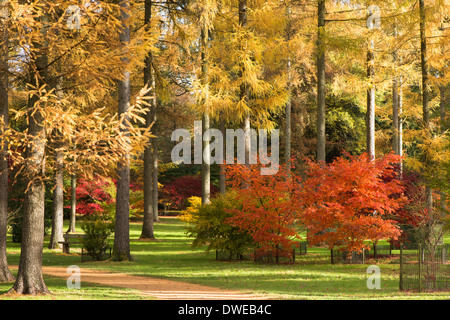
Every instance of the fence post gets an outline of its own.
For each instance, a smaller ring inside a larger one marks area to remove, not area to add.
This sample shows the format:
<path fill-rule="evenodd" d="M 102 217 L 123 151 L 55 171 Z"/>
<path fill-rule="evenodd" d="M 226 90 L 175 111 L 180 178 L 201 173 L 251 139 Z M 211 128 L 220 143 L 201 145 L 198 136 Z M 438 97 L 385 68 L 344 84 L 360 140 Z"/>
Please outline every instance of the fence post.
<path fill-rule="evenodd" d="M 422 287 L 421 275 L 422 257 L 422 246 L 419 242 L 418 249 L 418 278 L 419 284 L 418 282 L 419 287 L 418 288 L 420 294 Z"/>
<path fill-rule="evenodd" d="M 403 291 L 404 287 L 403 286 L 403 245 L 404 244 L 400 243 L 400 273 L 399 290 L 402 291 Z"/>

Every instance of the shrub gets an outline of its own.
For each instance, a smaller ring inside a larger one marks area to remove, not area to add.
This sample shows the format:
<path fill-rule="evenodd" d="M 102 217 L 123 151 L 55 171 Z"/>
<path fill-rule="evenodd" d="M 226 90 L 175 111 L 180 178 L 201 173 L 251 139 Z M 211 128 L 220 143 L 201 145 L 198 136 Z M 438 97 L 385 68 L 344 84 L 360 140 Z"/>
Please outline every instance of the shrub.
<path fill-rule="evenodd" d="M 200 203 L 199 198 L 190 198 L 191 205 L 187 210 L 183 212 L 182 219 L 188 223 L 187 231 L 190 236 L 194 237 L 192 247 L 199 247 L 207 244 L 207 251 L 214 250 L 230 252 L 230 256 L 236 254 L 245 254 L 249 249 L 253 247 L 253 242 L 251 237 L 245 231 L 224 222 L 232 216 L 229 209 L 242 207 L 242 204 L 238 201 L 234 192 L 230 192 L 225 195 L 220 195 L 211 199 L 211 203 L 203 206 Z"/>
<path fill-rule="evenodd" d="M 286 178 L 285 166 L 280 166 L 279 171 L 273 175 L 260 175 L 260 165 L 253 165 L 247 167 L 241 164 L 227 167 L 227 173 L 232 189 L 235 190 L 236 198 L 243 205 L 226 209 L 230 215 L 225 222 L 230 225 L 248 233 L 256 245 L 255 258 L 267 256 L 274 257 L 277 263 L 280 257 L 291 258 L 293 248 L 297 245 L 300 238 L 297 229 L 298 210 L 299 206 L 298 198 L 293 196 L 296 177 L 292 174 L 290 179 Z"/>
<path fill-rule="evenodd" d="M 179 177 L 165 184 L 161 189 L 160 196 L 161 202 L 167 205 L 172 209 L 178 210 L 182 210 L 186 208 L 188 203 L 188 199 L 193 196 L 201 197 L 202 193 L 202 183 L 200 175 L 189 175 L 185 176 Z M 218 190 L 215 186 L 211 184 L 211 196 L 217 195 Z"/>
<path fill-rule="evenodd" d="M 114 224 L 110 221 L 106 219 L 104 215 L 97 214 L 93 214 L 84 218 L 86 219 L 83 223 L 81 227 L 85 234 L 85 235 L 82 241 L 83 246 L 91 257 L 95 260 L 101 260 L 103 255 L 110 246 L 107 238 L 111 235 L 114 230 Z"/>

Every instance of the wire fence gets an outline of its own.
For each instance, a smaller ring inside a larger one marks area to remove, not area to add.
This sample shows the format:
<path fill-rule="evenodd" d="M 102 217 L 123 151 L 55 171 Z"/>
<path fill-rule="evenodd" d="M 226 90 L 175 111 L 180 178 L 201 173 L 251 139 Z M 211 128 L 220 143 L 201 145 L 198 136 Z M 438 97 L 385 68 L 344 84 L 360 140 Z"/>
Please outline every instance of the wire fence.
<path fill-rule="evenodd" d="M 400 290 L 425 291 L 433 291 L 450 290 L 450 263 L 449 258 L 450 244 L 432 246 L 419 244 L 415 247 L 410 245 L 408 248 L 400 247 Z"/>
<path fill-rule="evenodd" d="M 281 255 L 277 256 L 270 252 L 263 254 L 257 254 L 256 251 L 250 252 L 234 252 L 227 250 L 216 250 L 216 261 L 248 261 L 252 260 L 256 263 L 264 264 L 283 263 L 295 263 L 295 259 L 297 255 L 303 255 L 307 254 L 307 241 L 299 242 L 299 243 L 291 249 L 289 256 L 287 257 Z"/>

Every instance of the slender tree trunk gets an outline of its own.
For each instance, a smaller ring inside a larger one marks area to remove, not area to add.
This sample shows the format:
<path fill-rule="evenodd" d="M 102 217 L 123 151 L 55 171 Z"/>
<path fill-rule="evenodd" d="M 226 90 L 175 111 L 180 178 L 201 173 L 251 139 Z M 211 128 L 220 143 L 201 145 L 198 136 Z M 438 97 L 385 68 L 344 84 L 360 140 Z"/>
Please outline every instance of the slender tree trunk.
<path fill-rule="evenodd" d="M 326 161 L 326 148 L 325 150 L 326 136 L 325 132 L 326 124 L 326 103 L 325 80 L 325 43 L 324 39 L 325 23 L 325 0 L 318 0 L 318 26 L 317 49 L 317 109 L 317 161 Z"/>
<path fill-rule="evenodd" d="M 251 141 L 250 130 L 251 129 L 250 122 L 250 114 L 251 113 L 247 112 L 244 117 L 243 129 L 246 134 L 245 137 L 245 163 L 248 167 L 250 164 Z M 248 24 L 248 11 L 247 0 L 239 0 L 239 24 L 242 28 L 246 28 Z M 247 84 L 243 83 L 240 87 L 240 100 L 244 100 L 245 103 L 248 107 L 249 101 L 249 89 Z M 244 66 L 241 66 L 242 70 L 241 73 L 241 77 L 243 77 L 244 71 Z M 247 48 L 240 48 L 243 49 L 249 49 Z"/>
<path fill-rule="evenodd" d="M 202 204 L 209 204 L 211 195 L 210 190 L 210 174 L 211 170 L 210 165 L 210 148 L 209 139 L 203 142 L 203 146 L 202 169 Z M 205 112 L 202 118 L 202 125 L 203 131 L 209 130 L 210 123 L 209 119 L 209 115 Z"/>
<path fill-rule="evenodd" d="M 206 110 L 204 110 L 202 117 L 202 137 L 203 143 L 202 164 L 202 204 L 209 204 L 210 202 L 210 139 L 205 139 L 204 133 L 210 128 L 210 123 L 208 107 L 208 96 L 207 98 L 208 93 L 206 93 L 205 102 L 206 106 Z M 202 84 L 205 88 L 207 84 L 208 79 L 207 72 L 208 74 L 207 63 L 208 31 L 202 25 L 201 36 L 201 63 L 202 73 L 201 78 Z"/>
<path fill-rule="evenodd" d="M 159 222 L 159 218 L 158 197 L 158 149 L 157 140 L 155 136 L 152 140 L 152 161 L 153 165 L 152 170 L 153 181 L 152 186 L 152 196 L 153 202 L 152 200 L 154 219 L 155 222 Z M 155 100 L 152 113 L 153 117 L 153 121 L 155 124 L 157 119 L 156 102 L 156 98 Z M 156 126 L 154 126 L 152 130 L 156 131 Z"/>
<path fill-rule="evenodd" d="M 402 77 L 397 75 L 397 72 L 394 77 L 393 86 L 393 151 L 398 155 L 402 156 L 403 151 L 402 144 L 402 128 L 403 124 L 402 121 L 402 87 Z M 399 60 L 397 51 L 395 51 L 393 55 L 395 67 L 397 67 Z M 400 160 L 399 175 L 402 178 L 403 170 L 403 164 Z M 395 29 L 395 36 L 397 36 L 397 32 Z"/>
<path fill-rule="evenodd" d="M 115 229 L 114 248 L 113 255 L 115 260 L 131 260 L 129 237 L 129 210 L 130 202 L 129 196 L 130 174 L 130 169 L 129 165 L 130 157 L 128 152 L 118 166 L 117 170 L 118 174 L 116 200 L 116 210 Z M 126 113 L 129 109 L 131 92 L 130 81 L 130 73 L 126 68 L 123 72 L 123 78 L 118 83 L 118 117 L 128 123 L 128 119 L 124 118 Z M 119 38 L 125 51 L 130 40 L 129 11 L 130 8 L 129 1 L 123 1 L 120 3 L 121 9 L 120 20 L 124 30 L 119 34 Z M 126 127 L 121 129 L 126 136 L 129 130 Z M 129 59 L 123 57 L 123 62 L 127 63 Z"/>
<path fill-rule="evenodd" d="M 53 179 L 54 185 L 52 207 L 52 224 L 51 235 L 49 245 L 49 249 L 62 248 L 62 244 L 58 243 L 64 240 L 63 235 L 63 226 L 64 190 L 64 177 L 63 173 L 64 165 L 64 154 L 60 149 L 62 145 L 61 135 L 61 131 L 55 129 L 54 136 L 54 140 L 55 152 L 54 156 L 55 160 L 54 175 Z M 59 81 L 56 86 L 56 91 L 59 98 L 63 98 L 61 81 Z"/>
<path fill-rule="evenodd" d="M 289 95 L 288 100 L 285 107 L 286 120 L 285 135 L 285 155 L 286 167 L 287 175 L 290 176 L 291 172 L 291 118 L 292 100 L 291 96 L 292 92 L 291 81 L 291 60 L 289 44 L 290 39 L 291 27 L 290 9 L 289 4 L 287 4 L 286 11 L 287 26 L 286 29 L 286 39 L 288 42 L 288 57 L 286 69 L 288 77 L 287 89 Z"/>
<path fill-rule="evenodd" d="M 430 91 L 428 71 L 427 52 L 426 29 L 426 20 L 425 5 L 424 0 L 419 0 L 419 17 L 421 52 L 421 60 L 422 82 L 422 98 L 423 120 L 423 125 L 428 134 L 431 134 L 430 122 L 429 99 Z M 432 211 L 433 205 L 433 201 L 432 190 L 428 185 L 425 187 L 426 199 L 426 208 L 430 211 Z M 424 163 L 427 168 L 430 160 L 427 156 Z"/>
<path fill-rule="evenodd" d="M 374 62 L 374 55 L 373 40 L 370 40 L 369 48 L 367 54 L 367 76 L 370 82 L 369 87 L 367 91 L 367 99 L 366 122 L 366 151 L 370 159 L 375 159 L 375 90 L 374 77 L 375 73 Z"/>
<path fill-rule="evenodd" d="M 154 239 L 154 222 L 155 218 L 153 204 L 153 156 L 151 142 L 149 142 L 144 151 L 144 215 L 142 231 L 140 238 L 145 239 Z M 154 81 L 152 65 L 153 57 L 151 52 L 149 52 L 145 60 L 144 73 L 144 84 L 151 88 L 148 94 L 152 96 L 155 94 L 154 85 L 155 85 Z M 152 14 L 151 1 L 149 0 L 145 0 L 145 7 L 144 22 L 149 28 Z M 150 109 L 147 113 L 146 118 L 146 126 L 149 127 L 153 125 L 153 114 L 152 116 L 154 99 L 150 97 Z"/>
<path fill-rule="evenodd" d="M 71 197 L 70 212 L 70 216 L 69 227 L 68 232 L 75 232 L 76 226 L 76 205 L 77 201 L 76 196 L 76 182 L 77 184 L 76 175 L 72 173 L 71 178 Z"/>
<path fill-rule="evenodd" d="M 448 85 L 446 84 L 441 84 L 439 87 L 439 95 L 440 101 L 439 105 L 440 113 L 440 131 L 443 135 L 447 129 L 446 118 L 447 117 L 446 113 L 447 103 L 446 96 L 446 92 Z M 441 217 L 447 216 L 447 205 L 446 207 L 447 199 L 447 193 L 443 191 L 440 191 L 440 203 Z M 441 48 L 441 54 L 445 56 L 445 44 L 443 44 Z M 445 68 L 442 69 L 440 76 L 445 79 Z"/>
<path fill-rule="evenodd" d="M 225 122 L 223 119 L 220 119 L 220 130 L 224 138 L 223 141 L 223 150 L 222 148 L 223 156 L 223 163 L 220 167 L 219 169 L 219 173 L 220 185 L 219 184 L 220 190 L 220 194 L 223 195 L 226 193 L 226 160 L 225 162 L 226 156 L 226 138 L 225 140 L 226 135 Z"/>
<path fill-rule="evenodd" d="M 8 207 L 8 169 L 7 152 L 8 148 L 7 141 L 3 139 L 0 139 L 0 282 L 13 281 L 14 279 L 8 267 L 6 251 L 7 241 L 7 229 Z M 4 6 L 7 1 L 0 1 L 0 16 L 0 99 L 0 116 L 3 120 L 4 129 L 7 128 L 9 120 L 8 113 L 8 77 L 7 73 L 8 69 L 8 33 L 5 21 L 8 17 L 8 10 Z"/>
<path fill-rule="evenodd" d="M 445 85 L 441 85 L 439 88 L 440 94 L 440 125 L 441 133 L 444 133 L 446 129 L 446 87 Z"/>
<path fill-rule="evenodd" d="M 59 242 L 63 240 L 63 203 L 64 199 L 63 190 L 63 155 L 61 151 L 56 151 L 55 158 L 54 186 L 53 195 L 52 220 L 52 227 L 50 241 L 49 245 L 49 249 L 61 248 L 63 246 Z"/>

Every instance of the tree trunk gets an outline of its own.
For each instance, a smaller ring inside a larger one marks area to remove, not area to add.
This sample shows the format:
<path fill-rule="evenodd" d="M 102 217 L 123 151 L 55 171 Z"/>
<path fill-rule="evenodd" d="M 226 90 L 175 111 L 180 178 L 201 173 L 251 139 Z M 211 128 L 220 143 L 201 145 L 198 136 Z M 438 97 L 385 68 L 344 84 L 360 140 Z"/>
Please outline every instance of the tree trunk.
<path fill-rule="evenodd" d="M 24 170 L 24 177 L 28 187 L 25 193 L 22 232 L 21 251 L 18 272 L 16 280 L 10 291 L 14 291 L 20 294 L 35 294 L 42 293 L 44 294 L 49 292 L 44 282 L 42 274 L 42 254 L 44 238 L 45 190 L 44 180 L 45 178 L 45 158 L 46 136 L 44 124 L 44 106 L 39 103 L 40 96 L 31 95 L 28 100 L 28 132 L 29 140 L 25 155 L 27 160 Z M 44 84 L 48 84 L 48 72 L 47 67 L 48 61 L 45 44 L 39 43 L 32 43 L 32 46 L 35 50 L 34 62 L 36 71 L 30 75 L 29 82 L 33 87 L 39 87 Z M 41 32 L 45 33 L 47 29 L 45 25 L 49 19 L 44 15 L 40 17 L 41 21 L 44 25 Z"/>
<path fill-rule="evenodd" d="M 155 136 L 151 141 L 152 145 L 152 174 L 153 178 L 152 189 L 152 200 L 154 220 L 155 222 L 159 222 L 158 198 L 158 149 L 157 140 Z M 156 98 L 153 105 L 153 110 L 152 114 L 153 118 L 153 122 L 156 123 L 157 118 L 156 105 Z M 156 131 L 156 127 L 154 126 L 152 131 Z"/>
<path fill-rule="evenodd" d="M 203 146 L 202 169 L 202 204 L 209 204 L 211 195 L 210 190 L 210 181 L 211 183 L 210 176 L 210 148 L 209 139 L 203 142 Z M 202 119 L 202 127 L 204 132 L 209 129 L 210 124 L 209 119 L 209 115 L 205 112 Z"/>
<path fill-rule="evenodd" d="M 48 293 L 42 275 L 42 250 L 44 238 L 44 219 L 45 187 L 43 182 L 45 166 L 45 131 L 43 125 L 43 115 L 40 110 L 36 110 L 33 115 L 31 115 L 40 97 L 32 96 L 29 100 L 29 121 L 28 132 L 31 141 L 27 150 L 26 155 L 29 162 L 26 169 L 26 179 L 29 183 L 28 188 L 25 194 L 23 224 L 20 260 L 17 278 L 15 284 L 11 290 L 21 294 L 29 294 Z M 46 65 L 46 57 L 40 56 L 36 62 L 39 71 L 39 66 Z"/>
<path fill-rule="evenodd" d="M 31 294 L 33 295 L 50 293 L 44 282 L 42 271 L 42 252 L 44 237 L 44 211 L 45 187 L 43 181 L 37 177 L 29 186 L 25 195 L 23 225 L 20 260 L 17 278 L 11 290 L 9 291 L 21 294 Z M 35 164 L 42 168 L 44 160 L 44 141 L 40 138 L 35 138 L 30 150 L 29 155 Z M 34 127 L 33 133 L 34 137 L 38 134 L 43 134 L 37 122 L 29 127 Z"/>
<path fill-rule="evenodd" d="M 317 49 L 317 109 L 317 161 L 326 161 L 326 151 L 325 147 L 326 139 L 326 135 L 325 131 L 326 125 L 326 110 L 325 75 L 325 43 L 324 39 L 325 23 L 325 0 L 318 0 L 318 26 Z"/>
<path fill-rule="evenodd" d="M 8 267 L 6 251 L 7 239 L 8 198 L 8 169 L 7 152 L 8 148 L 6 140 L 0 139 L 0 282 L 6 282 L 15 280 Z M 0 26 L 0 37 L 1 41 L 0 54 L 0 118 L 3 118 L 4 129 L 6 129 L 9 121 L 8 110 L 8 77 L 7 73 L 8 67 L 8 33 L 6 25 L 2 23 Z M 8 19 L 8 14 L 6 8 L 0 8 L 0 19 Z M 1 1 L 0 5 L 4 5 L 6 1 Z"/>
<path fill-rule="evenodd" d="M 117 170 L 118 176 L 117 182 L 116 205 L 115 234 L 113 255 L 115 260 L 131 260 L 129 237 L 129 210 L 130 202 L 129 196 L 130 174 L 130 168 L 129 166 L 130 156 L 127 152 L 121 162 L 119 162 Z M 118 81 L 118 117 L 125 123 L 129 122 L 125 115 L 129 108 L 131 92 L 130 79 L 130 73 L 126 68 L 123 72 L 123 78 Z M 121 9 L 120 20 L 124 30 L 119 34 L 119 38 L 125 51 L 130 40 L 129 11 L 130 7 L 128 1 L 122 1 L 120 5 Z M 130 130 L 124 126 L 121 130 L 126 136 Z M 129 60 L 128 58 L 123 58 L 123 62 L 127 64 Z"/>
<path fill-rule="evenodd" d="M 287 62 L 286 71 L 288 76 L 288 80 L 287 87 L 289 97 L 285 107 L 286 120 L 285 133 L 285 155 L 286 167 L 287 175 L 290 176 L 291 170 L 291 118 L 292 100 L 291 96 L 292 92 L 291 81 L 291 60 L 289 44 L 291 31 L 290 29 L 291 25 L 290 10 L 289 4 L 287 4 L 286 11 L 287 26 L 286 29 L 286 39 L 288 42 L 288 58 Z"/>
<path fill-rule="evenodd" d="M 53 195 L 52 220 L 52 227 L 50 241 L 49 245 L 49 249 L 61 248 L 63 246 L 59 242 L 64 240 L 63 237 L 63 208 L 64 204 L 63 183 L 64 183 L 63 176 L 63 155 L 61 151 L 56 151 L 55 158 L 54 186 Z"/>
<path fill-rule="evenodd" d="M 151 140 L 144 150 L 144 216 L 142 230 L 140 238 L 145 239 L 154 239 L 154 223 L 155 217 L 153 203 L 153 161 L 152 144 Z M 153 57 L 151 52 L 149 52 L 145 60 L 144 73 L 144 84 L 151 88 L 148 95 L 154 96 L 155 92 L 154 87 L 155 85 L 152 66 Z M 149 28 L 152 14 L 151 1 L 149 0 L 145 0 L 145 11 L 144 22 Z M 150 98 L 150 109 L 147 113 L 146 118 L 146 126 L 149 127 L 153 125 L 153 118 L 152 111 L 153 113 L 154 98 Z"/>
<path fill-rule="evenodd" d="M 403 151 L 402 144 L 402 128 L 403 124 L 402 119 L 402 87 L 402 77 L 397 75 L 397 72 L 394 76 L 393 87 L 393 151 L 398 155 L 402 156 Z M 399 60 L 397 51 L 395 51 L 393 55 L 394 63 L 396 69 L 398 64 Z M 403 168 L 403 164 L 400 160 L 399 175 L 402 178 Z M 397 32 L 395 29 L 395 36 L 397 36 Z"/>
<path fill-rule="evenodd" d="M 375 91 L 374 74 L 375 76 L 374 63 L 373 40 L 370 40 L 369 48 L 367 54 L 367 75 L 369 82 L 369 87 L 367 91 L 367 99 L 366 122 L 366 151 L 368 155 L 371 160 L 375 159 Z"/>
<path fill-rule="evenodd" d="M 250 114 L 251 113 L 247 112 L 244 117 L 243 129 L 245 133 L 245 162 L 246 166 L 250 166 L 251 139 L 250 134 Z M 239 0 L 239 24 L 242 28 L 246 29 L 248 22 L 248 11 L 247 0 Z M 247 107 L 249 103 L 249 90 L 248 85 L 244 84 L 240 84 L 240 100 L 244 100 Z M 240 76 L 243 77 L 244 73 L 244 66 L 241 66 L 241 72 Z M 240 48 L 243 49 L 249 49 L 247 48 Z"/>
<path fill-rule="evenodd" d="M 225 140 L 226 134 L 225 123 L 223 119 L 220 119 L 220 130 L 224 138 L 223 141 L 223 151 L 222 149 L 223 155 L 223 163 L 220 167 L 219 169 L 219 173 L 220 185 L 219 184 L 220 190 L 220 194 L 223 195 L 226 193 L 226 160 L 225 162 L 226 156 L 226 138 Z"/>
<path fill-rule="evenodd" d="M 49 249 L 62 248 L 62 244 L 59 243 L 64 240 L 63 235 L 63 226 L 64 190 L 64 177 L 63 173 L 64 165 L 64 154 L 60 149 L 62 145 L 62 134 L 60 130 L 55 130 L 54 135 L 54 140 L 55 152 L 54 156 L 55 160 L 53 181 L 54 179 L 54 185 L 52 207 L 52 224 L 51 235 L 49 245 Z M 62 82 L 58 81 L 56 88 L 56 92 L 59 98 L 63 99 L 62 88 Z"/>
<path fill-rule="evenodd" d="M 210 202 L 210 139 L 204 139 L 204 134 L 210 127 L 210 122 L 208 109 L 207 105 L 208 93 L 206 93 L 205 99 L 206 109 L 203 113 L 202 118 L 202 141 L 203 146 L 202 159 L 202 205 L 211 203 Z M 201 33 L 201 66 L 202 70 L 201 79 L 203 87 L 205 88 L 207 84 L 208 79 L 207 72 L 207 56 L 208 34 L 208 30 L 202 26 Z"/>
<path fill-rule="evenodd" d="M 76 224 L 76 175 L 72 173 L 71 178 L 71 196 L 70 215 L 70 219 L 68 232 L 75 232 Z"/>
<path fill-rule="evenodd" d="M 427 56 L 426 28 L 426 22 L 425 5 L 424 0 L 419 0 L 419 10 L 420 16 L 419 20 L 420 32 L 421 54 L 422 87 L 422 98 L 423 120 L 423 125 L 428 134 L 431 134 L 430 122 L 429 99 L 429 92 L 430 88 L 429 84 Z M 432 189 L 428 185 L 425 187 L 426 199 L 426 208 L 431 212 L 433 208 L 433 202 Z M 425 166 L 428 167 L 430 160 L 427 155 L 425 159 Z"/>

